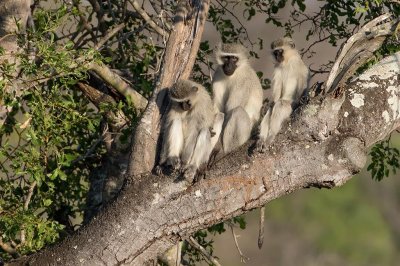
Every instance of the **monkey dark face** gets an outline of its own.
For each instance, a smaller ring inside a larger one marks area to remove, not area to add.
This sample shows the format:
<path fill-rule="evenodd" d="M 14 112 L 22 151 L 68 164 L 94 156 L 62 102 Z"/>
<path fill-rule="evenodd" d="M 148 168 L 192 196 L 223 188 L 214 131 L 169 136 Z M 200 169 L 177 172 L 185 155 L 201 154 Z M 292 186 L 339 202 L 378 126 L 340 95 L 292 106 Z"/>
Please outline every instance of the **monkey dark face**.
<path fill-rule="evenodd" d="M 275 59 L 278 63 L 281 63 L 284 59 L 284 50 L 279 48 L 278 49 L 274 49 L 273 51 L 273 55 Z"/>
<path fill-rule="evenodd" d="M 234 73 L 237 67 L 238 57 L 234 56 L 223 56 L 222 58 L 223 64 L 222 68 L 225 75 L 230 76 Z"/>

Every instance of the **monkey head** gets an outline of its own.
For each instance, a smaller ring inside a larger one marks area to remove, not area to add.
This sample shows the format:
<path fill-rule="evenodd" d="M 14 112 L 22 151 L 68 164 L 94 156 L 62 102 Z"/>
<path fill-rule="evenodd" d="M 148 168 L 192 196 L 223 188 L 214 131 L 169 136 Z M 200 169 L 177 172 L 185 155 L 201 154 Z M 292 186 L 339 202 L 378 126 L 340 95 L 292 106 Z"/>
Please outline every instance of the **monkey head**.
<path fill-rule="evenodd" d="M 235 44 L 219 43 L 216 50 L 216 57 L 218 64 L 222 66 L 222 69 L 225 75 L 229 76 L 233 75 L 236 69 L 241 65 L 248 60 L 248 54 L 247 50 L 243 45 L 239 44 Z"/>
<path fill-rule="evenodd" d="M 288 37 L 283 37 L 285 38 L 281 38 L 272 42 L 271 45 L 272 54 L 274 59 L 277 63 L 282 63 L 285 59 L 285 54 L 284 56 L 285 51 L 289 50 L 290 49 L 294 49 L 295 47 L 295 45 L 292 39 Z"/>
<path fill-rule="evenodd" d="M 171 102 L 171 107 L 177 111 L 183 112 L 190 111 L 195 103 L 196 96 L 199 89 L 197 84 L 196 83 L 189 80 L 185 80 L 181 79 L 176 82 L 173 87 L 169 89 L 169 95 Z"/>

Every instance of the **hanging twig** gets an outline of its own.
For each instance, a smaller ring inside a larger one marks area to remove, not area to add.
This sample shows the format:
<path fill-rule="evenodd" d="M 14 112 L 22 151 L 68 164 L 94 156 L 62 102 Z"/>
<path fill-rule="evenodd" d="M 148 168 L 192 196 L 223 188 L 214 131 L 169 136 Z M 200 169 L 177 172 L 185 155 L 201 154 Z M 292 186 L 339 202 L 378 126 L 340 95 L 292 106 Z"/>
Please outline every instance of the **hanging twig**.
<path fill-rule="evenodd" d="M 27 196 L 24 203 L 24 209 L 25 211 L 28 210 L 29 204 L 33 195 L 34 190 L 37 184 L 37 182 L 35 181 L 30 185 Z M 22 246 L 24 244 L 26 240 L 25 233 L 25 229 L 22 229 L 20 233 L 20 240 Z"/>
<path fill-rule="evenodd" d="M 229 224 L 229 225 L 231 229 L 232 235 L 233 235 L 235 244 L 240 256 L 240 259 L 242 263 L 245 263 L 250 259 L 244 255 L 241 250 L 238 243 L 237 238 L 238 237 L 240 237 L 236 235 L 234 231 L 234 226 L 231 224 Z"/>

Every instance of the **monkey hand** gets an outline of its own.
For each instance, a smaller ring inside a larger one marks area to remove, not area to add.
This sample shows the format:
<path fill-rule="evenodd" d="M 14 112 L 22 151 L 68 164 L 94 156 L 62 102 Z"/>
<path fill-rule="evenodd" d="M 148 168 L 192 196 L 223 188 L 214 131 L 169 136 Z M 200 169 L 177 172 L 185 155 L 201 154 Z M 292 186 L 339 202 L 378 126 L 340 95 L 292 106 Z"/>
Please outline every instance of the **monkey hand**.
<path fill-rule="evenodd" d="M 217 134 L 216 133 L 215 130 L 211 127 L 209 128 L 210 136 L 213 137 Z"/>
<path fill-rule="evenodd" d="M 171 157 L 169 157 L 166 162 L 166 166 L 167 166 L 171 168 L 171 170 L 175 171 L 179 169 L 181 167 L 181 163 L 179 157 L 175 156 Z"/>
<path fill-rule="evenodd" d="M 183 176 L 185 180 L 191 184 L 193 181 L 195 177 L 197 170 L 195 166 L 193 165 L 189 165 L 184 171 Z"/>

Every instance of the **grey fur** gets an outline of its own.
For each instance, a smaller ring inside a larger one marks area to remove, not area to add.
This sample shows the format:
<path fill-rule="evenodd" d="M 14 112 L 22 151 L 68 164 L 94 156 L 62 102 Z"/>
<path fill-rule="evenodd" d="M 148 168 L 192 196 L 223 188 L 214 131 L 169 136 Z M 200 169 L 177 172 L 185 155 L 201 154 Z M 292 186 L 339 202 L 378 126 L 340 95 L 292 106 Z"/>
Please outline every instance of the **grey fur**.
<path fill-rule="evenodd" d="M 282 125 L 290 116 L 294 108 L 299 104 L 301 97 L 307 93 L 309 73 L 308 67 L 303 62 L 300 55 L 296 49 L 292 39 L 285 37 L 272 42 L 271 47 L 273 49 L 281 49 L 283 57 L 282 61 L 275 61 L 275 65 L 272 83 L 273 105 L 268 110 L 261 122 L 259 138 L 256 149 L 260 152 L 265 152 L 269 146 L 270 146 L 281 129 Z"/>
<path fill-rule="evenodd" d="M 163 141 L 159 165 L 171 162 L 176 164 L 171 166 L 175 169 L 181 168 L 185 178 L 189 181 L 193 180 L 195 174 L 200 165 L 207 162 L 211 152 L 211 144 L 210 128 L 212 128 L 216 114 L 212 104 L 211 97 L 203 86 L 190 80 L 179 80 L 170 90 L 170 96 L 179 99 L 185 99 L 190 101 L 192 105 L 190 111 L 184 111 L 173 105 L 169 106 L 166 117 L 163 124 Z"/>

